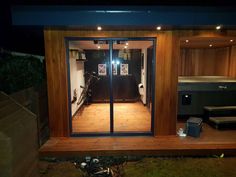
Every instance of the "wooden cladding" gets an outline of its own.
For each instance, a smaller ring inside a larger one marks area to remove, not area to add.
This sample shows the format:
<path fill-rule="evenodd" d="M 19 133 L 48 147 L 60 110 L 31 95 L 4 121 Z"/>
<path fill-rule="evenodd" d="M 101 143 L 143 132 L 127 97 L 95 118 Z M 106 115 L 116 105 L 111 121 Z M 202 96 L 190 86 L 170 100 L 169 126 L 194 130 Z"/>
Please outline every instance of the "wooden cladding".
<path fill-rule="evenodd" d="M 193 49 L 189 48 L 183 48 L 180 50 L 179 67 L 179 76 L 211 76 L 229 76 L 234 77 L 235 73 L 234 74 L 235 69 L 232 67 L 236 65 L 235 64 L 236 57 L 235 46 L 230 46 L 232 47 L 212 48 Z"/>
<path fill-rule="evenodd" d="M 154 37 L 160 40 L 157 45 L 157 51 L 156 84 L 155 93 L 156 91 L 155 103 L 155 119 L 154 123 L 155 135 L 173 135 L 176 131 L 176 112 L 177 96 L 176 92 L 177 88 L 177 68 L 175 67 L 178 61 L 173 59 L 178 55 L 171 54 L 170 50 L 174 50 L 175 46 L 177 40 L 171 32 L 164 32 L 157 35 L 157 32 L 143 31 L 87 31 L 63 30 L 49 29 L 45 29 L 44 36 L 45 34 L 45 47 L 47 71 L 48 85 L 49 109 L 50 136 L 54 137 L 70 136 L 69 121 L 68 96 L 68 88 L 66 56 L 65 37 Z"/>
<path fill-rule="evenodd" d="M 83 31 L 60 29 L 51 29 L 49 28 L 44 30 L 45 46 L 45 53 L 47 73 L 48 87 L 49 120 L 50 128 L 50 135 L 53 137 L 66 137 L 70 136 L 69 117 L 70 112 L 68 107 L 69 103 L 68 92 L 68 80 L 65 41 L 65 37 L 122 37 L 131 37 L 154 37 L 157 39 L 156 52 L 155 96 L 155 104 L 154 108 L 155 112 L 154 121 L 154 133 L 156 136 L 163 135 L 176 135 L 177 103 L 178 66 L 180 61 L 182 69 L 181 72 L 191 74 L 192 71 L 185 66 L 189 65 L 193 68 L 195 73 L 202 72 L 200 67 L 207 67 L 212 68 L 211 64 L 204 65 L 200 65 L 197 60 L 193 62 L 193 59 L 201 56 L 203 54 L 195 54 L 190 57 L 192 57 L 192 61 L 186 61 L 186 59 L 180 60 L 180 37 L 197 36 L 220 36 L 219 34 L 211 31 L 166 31 L 162 32 L 152 31 Z M 207 72 L 217 72 L 225 74 L 227 69 L 230 76 L 236 77 L 236 60 L 227 60 L 227 58 L 235 58 L 236 54 L 236 48 L 232 46 L 230 54 L 226 55 L 227 51 L 220 51 L 218 56 L 223 58 L 228 61 L 228 65 L 222 65 L 220 58 L 217 64 L 223 68 L 215 67 Z M 191 55 L 183 52 L 181 53 L 182 59 L 186 55 Z M 229 35 L 236 35 L 233 31 L 229 31 Z M 225 33 L 220 35 L 228 35 L 224 32 Z M 211 63 L 210 60 L 205 62 Z M 210 51 L 207 55 L 211 55 Z"/>
<path fill-rule="evenodd" d="M 155 86 L 156 84 L 155 91 L 155 127 L 154 131 L 155 135 L 176 135 L 177 105 L 177 94 L 178 72 L 178 67 L 179 48 L 180 50 L 179 44 L 179 40 L 177 34 L 170 32 L 165 32 L 158 36 L 158 43 L 156 49 L 156 71 Z"/>
<path fill-rule="evenodd" d="M 230 49 L 231 50 L 230 55 L 229 72 L 229 76 L 236 78 L 236 46 L 232 46 Z"/>
<path fill-rule="evenodd" d="M 229 47 L 225 48 L 201 49 L 191 49 L 185 48 L 181 49 L 180 55 L 179 70 L 179 75 L 184 76 L 200 76 L 204 75 L 208 76 L 211 75 L 226 76 L 228 75 L 229 65 Z"/>
<path fill-rule="evenodd" d="M 44 34 L 45 44 L 45 52 L 46 64 L 47 76 L 48 94 L 49 116 L 50 136 L 54 137 L 67 136 L 69 135 L 69 121 L 68 98 L 68 89 L 67 70 L 66 55 L 65 50 L 64 39 L 61 32 L 57 31 L 45 30 Z"/>

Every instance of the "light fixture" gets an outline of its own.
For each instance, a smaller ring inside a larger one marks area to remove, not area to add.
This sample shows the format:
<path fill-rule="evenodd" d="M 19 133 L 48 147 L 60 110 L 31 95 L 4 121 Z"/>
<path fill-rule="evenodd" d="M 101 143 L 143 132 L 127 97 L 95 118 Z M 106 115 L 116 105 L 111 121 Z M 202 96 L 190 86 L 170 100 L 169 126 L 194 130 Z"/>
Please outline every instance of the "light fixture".
<path fill-rule="evenodd" d="M 98 45 L 97 48 L 100 49 L 102 47 Z"/>
<path fill-rule="evenodd" d="M 125 48 L 126 50 L 128 46 L 127 45 L 123 47 Z"/>
<path fill-rule="evenodd" d="M 116 62 L 113 60 L 112 63 L 113 64 Z"/>
<path fill-rule="evenodd" d="M 184 41 L 187 43 L 190 41 L 188 39 Z"/>
<path fill-rule="evenodd" d="M 128 46 L 128 42 L 126 42 L 125 45 Z"/>
<path fill-rule="evenodd" d="M 103 27 L 99 26 L 98 25 L 97 30 L 101 31 L 103 29 L 101 28 Z"/>
<path fill-rule="evenodd" d="M 118 61 L 116 61 L 116 64 L 119 65 L 121 63 Z"/>
<path fill-rule="evenodd" d="M 230 42 L 233 42 L 235 40 L 231 39 Z"/>
<path fill-rule="evenodd" d="M 210 44 L 209 47 L 212 47 L 214 45 Z"/>
<path fill-rule="evenodd" d="M 157 26 L 156 28 L 157 30 L 161 30 L 161 26 Z"/>
<path fill-rule="evenodd" d="M 219 24 L 217 27 L 216 25 L 216 30 L 220 30 L 221 28 L 221 26 Z"/>

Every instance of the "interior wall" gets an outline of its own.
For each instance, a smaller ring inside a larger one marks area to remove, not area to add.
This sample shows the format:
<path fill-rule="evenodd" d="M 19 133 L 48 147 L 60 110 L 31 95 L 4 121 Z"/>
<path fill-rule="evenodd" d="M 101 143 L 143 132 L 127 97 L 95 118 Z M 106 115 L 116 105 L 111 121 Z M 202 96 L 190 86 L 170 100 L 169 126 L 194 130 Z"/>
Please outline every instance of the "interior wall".
<path fill-rule="evenodd" d="M 71 91 L 70 89 L 71 95 L 71 101 L 73 100 L 73 96 L 74 96 L 76 90 L 77 96 L 77 100 L 73 103 L 71 105 L 71 112 L 72 116 L 74 115 L 81 106 L 83 103 L 82 101 L 79 105 L 77 104 L 78 100 L 80 97 L 83 90 L 80 86 L 85 86 L 84 73 L 84 62 L 82 61 L 76 61 L 76 60 L 78 57 L 78 52 L 76 51 L 70 51 L 70 77 Z"/>
<path fill-rule="evenodd" d="M 117 64 L 117 74 L 113 76 L 113 96 L 115 102 L 135 102 L 140 100 L 140 96 L 138 92 L 138 85 L 141 81 L 141 50 L 137 49 L 130 49 L 130 59 L 124 59 L 119 56 L 119 50 L 113 50 L 113 57 L 115 62 L 119 61 L 119 64 Z M 109 89 L 109 69 L 108 65 L 109 57 L 109 50 L 102 50 L 92 49 L 90 50 L 84 50 L 85 52 L 87 61 L 85 63 L 85 72 L 96 72 L 98 75 L 98 64 L 106 64 L 106 75 L 102 76 L 99 76 L 100 80 L 95 83 L 92 88 L 92 93 L 91 102 L 109 102 L 110 98 Z M 124 64 L 128 64 L 128 75 L 121 75 L 120 70 L 120 64 Z"/>
<path fill-rule="evenodd" d="M 180 56 L 179 67 L 178 71 L 180 76 L 228 76 L 229 74 L 230 64 L 230 47 L 225 47 L 221 48 L 204 48 L 200 49 L 182 48 L 180 51 Z"/>
<path fill-rule="evenodd" d="M 142 92 L 143 94 L 141 95 L 141 99 L 144 105 L 145 104 L 147 103 L 147 93 L 146 95 L 147 87 L 147 48 L 142 48 L 143 60 L 143 69 L 141 66 L 141 83 L 143 86 L 143 92 Z"/>

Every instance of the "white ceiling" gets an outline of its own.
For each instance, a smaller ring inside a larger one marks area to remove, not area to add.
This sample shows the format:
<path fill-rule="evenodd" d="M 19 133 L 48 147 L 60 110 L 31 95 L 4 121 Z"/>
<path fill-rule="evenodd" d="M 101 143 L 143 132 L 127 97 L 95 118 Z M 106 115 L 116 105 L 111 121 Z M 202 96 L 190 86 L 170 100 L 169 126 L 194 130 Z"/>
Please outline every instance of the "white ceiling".
<path fill-rule="evenodd" d="M 92 40 L 88 41 L 70 41 L 69 44 L 69 48 L 72 49 L 98 49 L 98 46 L 100 46 L 100 49 L 109 49 L 109 45 L 107 44 L 94 44 L 94 41 Z M 128 43 L 127 49 L 138 49 L 147 48 L 153 45 L 153 42 L 151 41 L 127 41 Z M 113 44 L 113 49 L 124 49 L 125 44 Z"/>

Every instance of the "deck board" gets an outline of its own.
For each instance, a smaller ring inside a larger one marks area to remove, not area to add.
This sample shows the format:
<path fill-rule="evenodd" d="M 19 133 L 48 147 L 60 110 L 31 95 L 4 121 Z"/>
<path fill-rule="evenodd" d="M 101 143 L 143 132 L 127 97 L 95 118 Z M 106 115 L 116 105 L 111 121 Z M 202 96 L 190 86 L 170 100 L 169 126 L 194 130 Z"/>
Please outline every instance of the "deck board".
<path fill-rule="evenodd" d="M 236 155 L 236 130 L 230 130 L 220 131 L 215 129 L 205 124 L 203 126 L 203 131 L 201 134 L 200 138 L 171 136 L 149 137 L 150 136 L 127 137 L 87 137 L 79 138 L 75 137 L 63 138 L 52 138 L 45 143 L 40 149 L 40 156 L 55 156 L 66 157 L 73 156 L 96 155 L 161 155 L 208 155 L 219 154 L 224 153 L 228 155 Z M 182 127 L 185 125 L 179 122 L 178 127 Z"/>

